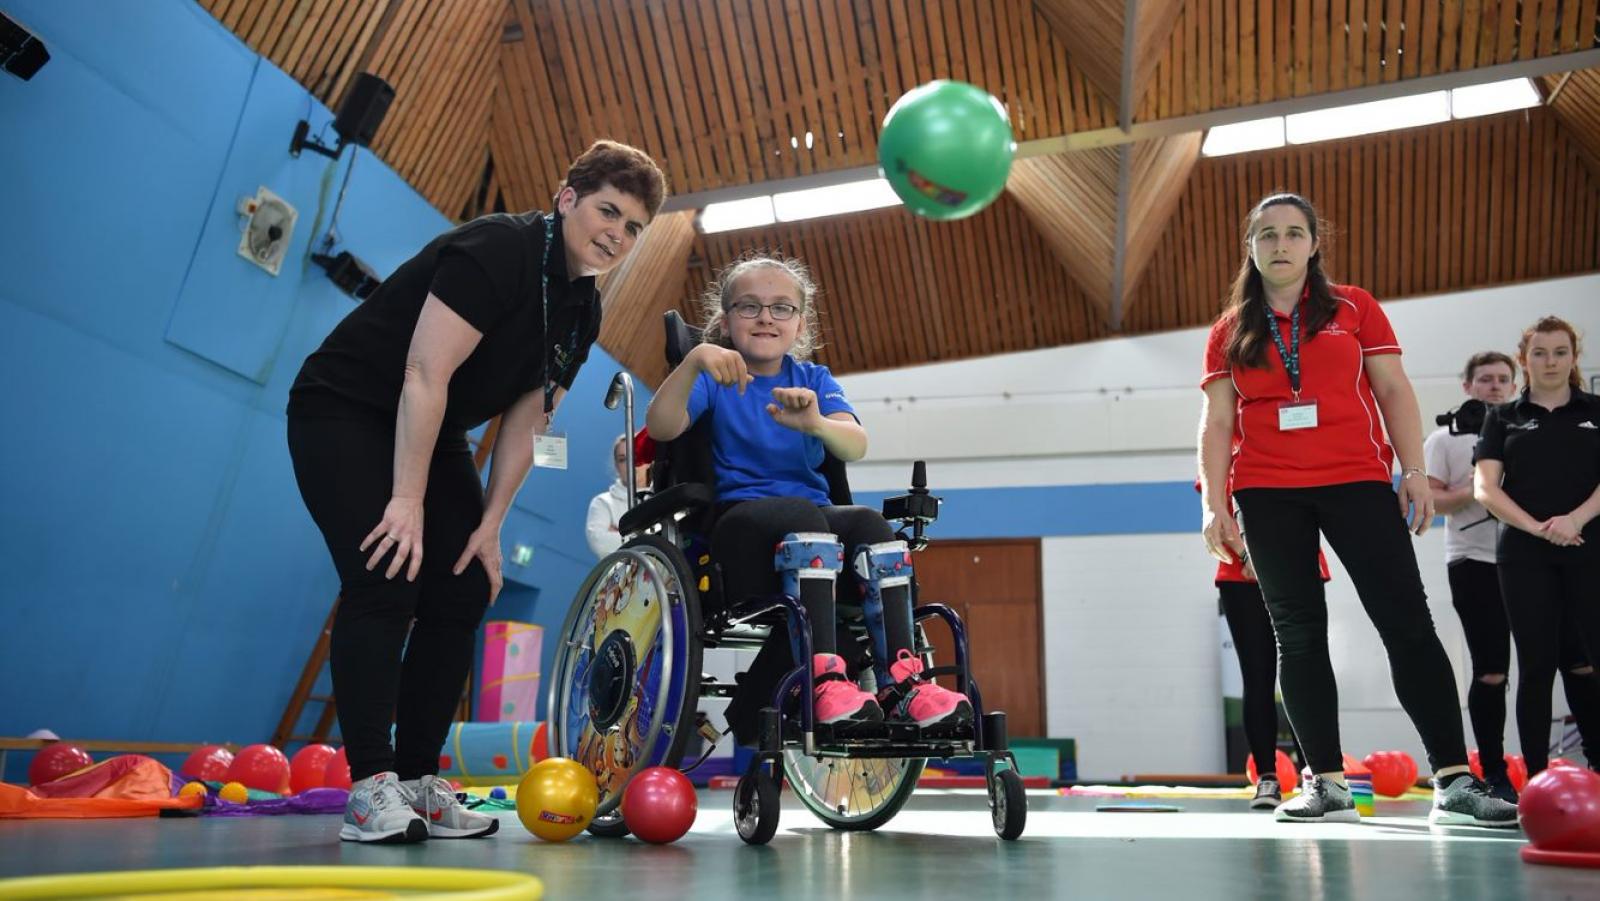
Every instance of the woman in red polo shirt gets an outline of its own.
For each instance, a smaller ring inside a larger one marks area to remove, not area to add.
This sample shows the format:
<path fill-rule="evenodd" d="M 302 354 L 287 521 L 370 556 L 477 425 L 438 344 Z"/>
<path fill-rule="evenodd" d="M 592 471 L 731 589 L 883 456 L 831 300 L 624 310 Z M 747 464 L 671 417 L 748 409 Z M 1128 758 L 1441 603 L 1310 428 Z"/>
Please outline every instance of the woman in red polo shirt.
<path fill-rule="evenodd" d="M 1322 582 L 1313 575 L 1320 532 L 1340 556 L 1386 649 L 1397 695 L 1427 748 L 1435 786 L 1431 823 L 1516 827 L 1516 807 L 1493 797 L 1469 771 L 1453 672 L 1433 625 L 1408 531 L 1424 533 L 1435 513 L 1423 464 L 1421 418 L 1414 393 L 1400 363 L 1398 341 L 1380 305 L 1360 287 L 1332 285 L 1323 270 L 1316 210 L 1299 195 L 1275 194 L 1260 200 L 1244 222 L 1245 255 L 1226 309 L 1211 329 L 1205 354 L 1204 408 L 1199 446 L 1206 545 L 1219 560 L 1230 561 L 1247 547 L 1279 640 L 1282 697 L 1309 766 L 1300 795 L 1276 808 L 1279 821 L 1359 821 L 1342 769 L 1336 685 L 1328 651 L 1327 611 Z M 1243 534 L 1225 500 L 1230 483 L 1240 509 Z M 1391 480 L 1396 449 L 1403 469 L 1397 492 Z"/>

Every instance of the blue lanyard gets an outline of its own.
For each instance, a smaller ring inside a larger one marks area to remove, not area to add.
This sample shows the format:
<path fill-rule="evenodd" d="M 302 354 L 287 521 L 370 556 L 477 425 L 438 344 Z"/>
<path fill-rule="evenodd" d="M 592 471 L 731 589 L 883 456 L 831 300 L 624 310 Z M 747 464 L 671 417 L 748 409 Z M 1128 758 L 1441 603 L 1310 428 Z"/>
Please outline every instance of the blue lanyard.
<path fill-rule="evenodd" d="M 1291 313 L 1291 345 L 1286 347 L 1277 324 L 1276 317 L 1269 304 L 1265 309 L 1269 330 L 1287 370 L 1295 400 L 1299 400 L 1301 388 L 1300 345 L 1300 305 L 1298 302 Z"/>
<path fill-rule="evenodd" d="M 544 411 L 547 415 L 553 412 L 555 392 L 560 379 L 565 376 L 575 353 L 578 340 L 579 317 L 575 317 L 572 332 L 565 351 L 557 344 L 547 347 L 543 353 L 544 401 Z M 555 218 L 553 214 L 545 216 L 545 244 L 541 272 L 541 318 L 543 329 L 542 341 L 549 342 L 548 301 L 548 271 Z M 552 378 L 551 356 L 556 357 L 556 367 Z"/>

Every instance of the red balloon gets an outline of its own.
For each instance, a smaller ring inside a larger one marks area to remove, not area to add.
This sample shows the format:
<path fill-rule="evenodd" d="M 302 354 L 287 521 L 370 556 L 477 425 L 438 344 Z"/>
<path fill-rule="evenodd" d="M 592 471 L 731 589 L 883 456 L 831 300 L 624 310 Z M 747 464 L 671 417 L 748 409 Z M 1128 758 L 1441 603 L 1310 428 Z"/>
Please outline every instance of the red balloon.
<path fill-rule="evenodd" d="M 194 780 L 225 782 L 228 771 L 234 760 L 234 754 L 222 746 L 216 745 L 204 745 L 192 751 L 180 769 L 180 774 Z"/>
<path fill-rule="evenodd" d="M 532 763 L 537 763 L 549 758 L 548 731 L 548 722 L 541 722 L 536 729 L 531 743 L 529 752 Z"/>
<path fill-rule="evenodd" d="M 1389 751 L 1402 766 L 1404 786 L 1408 789 L 1415 787 L 1419 773 L 1416 761 L 1409 753 L 1402 751 Z"/>
<path fill-rule="evenodd" d="M 290 765 L 286 756 L 276 747 L 265 744 L 254 744 L 240 750 L 228 771 L 227 780 L 241 783 L 248 788 L 280 794 L 288 794 L 290 787 Z"/>
<path fill-rule="evenodd" d="M 1275 755 L 1275 771 L 1281 787 L 1287 789 L 1299 784 L 1299 774 L 1293 762 L 1284 751 L 1278 750 Z M 1258 774 L 1254 756 L 1250 754 L 1247 758 L 1246 774 L 1251 784 L 1258 783 Z"/>
<path fill-rule="evenodd" d="M 328 762 L 335 756 L 335 749 L 325 744 L 310 744 L 300 749 L 290 760 L 290 791 L 295 794 L 314 788 L 322 787 L 325 783 Z"/>
<path fill-rule="evenodd" d="M 347 760 L 345 748 L 341 747 L 328 759 L 324 772 L 323 787 L 332 788 L 341 788 L 347 790 L 352 789 L 352 783 L 350 769 Z"/>
<path fill-rule="evenodd" d="M 1367 756 L 1364 762 L 1372 773 L 1374 794 L 1397 798 L 1404 793 L 1406 788 L 1403 765 L 1397 758 L 1395 752 L 1376 752 Z"/>
<path fill-rule="evenodd" d="M 1528 774 L 1525 759 L 1522 755 L 1506 754 L 1505 759 L 1508 777 L 1514 789 L 1519 792 L 1524 788 L 1528 780 Z"/>
<path fill-rule="evenodd" d="M 1531 779 L 1520 796 L 1519 815 L 1523 828 L 1535 847 L 1545 850 L 1564 851 L 1600 852 L 1600 774 L 1573 767 L 1556 767 L 1544 771 Z"/>
<path fill-rule="evenodd" d="M 29 782 L 34 786 L 50 782 L 94 764 L 91 756 L 81 747 L 68 743 L 58 741 L 45 745 L 35 754 L 28 771 Z"/>
<path fill-rule="evenodd" d="M 1573 762 L 1563 757 L 1556 757 L 1549 759 L 1548 766 L 1552 768 L 1557 767 L 1582 768 Z"/>
<path fill-rule="evenodd" d="M 1474 748 L 1469 750 L 1468 755 L 1468 760 L 1469 768 L 1473 775 L 1480 779 L 1483 779 L 1483 772 L 1479 753 L 1478 749 Z"/>
<path fill-rule="evenodd" d="M 658 766 L 645 769 L 631 780 L 624 791 L 621 806 L 624 823 L 634 835 L 647 842 L 659 844 L 669 843 L 683 836 L 692 827 L 697 811 L 697 793 L 688 778 L 675 769 Z"/>

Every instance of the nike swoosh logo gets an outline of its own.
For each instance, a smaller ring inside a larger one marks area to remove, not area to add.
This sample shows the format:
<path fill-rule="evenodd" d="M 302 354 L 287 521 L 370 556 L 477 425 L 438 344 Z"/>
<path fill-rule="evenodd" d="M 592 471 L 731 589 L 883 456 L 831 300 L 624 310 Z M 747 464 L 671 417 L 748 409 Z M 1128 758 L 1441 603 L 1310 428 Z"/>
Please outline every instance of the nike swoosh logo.
<path fill-rule="evenodd" d="M 366 815 L 352 812 L 358 824 L 363 825 L 366 823 L 370 816 L 370 814 Z"/>
<path fill-rule="evenodd" d="M 436 822 L 441 820 L 444 812 L 443 810 L 434 810 L 429 813 L 430 819 Z"/>

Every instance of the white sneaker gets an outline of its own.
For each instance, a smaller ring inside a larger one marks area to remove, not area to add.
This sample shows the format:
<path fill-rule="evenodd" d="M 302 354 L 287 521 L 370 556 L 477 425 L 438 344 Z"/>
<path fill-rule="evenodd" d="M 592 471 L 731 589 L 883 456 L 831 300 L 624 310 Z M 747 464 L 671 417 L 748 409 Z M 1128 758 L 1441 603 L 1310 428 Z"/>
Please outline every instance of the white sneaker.
<path fill-rule="evenodd" d="M 411 794 L 392 772 L 382 772 L 357 782 L 352 786 L 339 836 L 344 841 L 371 843 L 410 843 L 424 841 L 429 835 L 428 825 L 413 809 Z"/>
<path fill-rule="evenodd" d="M 1349 789 L 1319 775 L 1303 774 L 1301 793 L 1294 798 L 1279 805 L 1275 811 L 1275 819 L 1280 822 L 1329 822 L 1360 823 L 1360 818 Z"/>
<path fill-rule="evenodd" d="M 429 838 L 472 838 L 490 836 L 498 830 L 499 820 L 492 816 L 470 810 L 463 806 L 448 782 L 433 775 L 423 775 L 419 780 L 400 783 L 410 795 L 411 809 L 424 820 Z"/>

